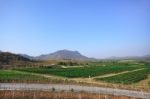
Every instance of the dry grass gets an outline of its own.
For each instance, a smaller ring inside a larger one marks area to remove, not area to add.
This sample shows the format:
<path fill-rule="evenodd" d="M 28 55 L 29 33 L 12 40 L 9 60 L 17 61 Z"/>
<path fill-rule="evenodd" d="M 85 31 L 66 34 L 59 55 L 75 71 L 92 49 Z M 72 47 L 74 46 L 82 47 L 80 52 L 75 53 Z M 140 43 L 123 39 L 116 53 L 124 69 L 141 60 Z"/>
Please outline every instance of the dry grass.
<path fill-rule="evenodd" d="M 122 96 L 107 95 L 101 94 L 83 93 L 85 92 L 76 93 L 78 92 L 56 92 L 40 91 L 0 91 L 0 99 L 137 99 L 137 98 Z M 140 99 L 139 97 L 138 99 Z"/>

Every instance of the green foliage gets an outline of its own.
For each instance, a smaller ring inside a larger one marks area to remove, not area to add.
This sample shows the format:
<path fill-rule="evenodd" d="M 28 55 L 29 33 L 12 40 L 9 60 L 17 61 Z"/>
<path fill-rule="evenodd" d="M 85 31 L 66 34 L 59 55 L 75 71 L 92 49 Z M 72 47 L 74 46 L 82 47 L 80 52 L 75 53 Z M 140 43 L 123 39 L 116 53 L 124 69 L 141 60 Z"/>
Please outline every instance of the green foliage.
<path fill-rule="evenodd" d="M 126 73 L 113 76 L 109 77 L 101 78 L 96 78 L 96 80 L 101 80 L 111 83 L 119 83 L 126 84 L 130 84 L 138 82 L 147 78 L 150 73 L 150 68 L 144 68 L 144 69 L 136 71 Z"/>
<path fill-rule="evenodd" d="M 54 86 L 52 89 L 52 92 L 56 91 L 55 90 Z"/>
<path fill-rule="evenodd" d="M 74 89 L 72 87 L 70 91 L 73 92 L 74 92 Z"/>
<path fill-rule="evenodd" d="M 71 78 L 78 77 L 90 77 L 88 76 L 92 77 L 111 73 L 116 73 L 124 71 L 128 71 L 140 68 L 143 68 L 140 66 L 89 66 L 87 67 L 71 68 L 27 68 L 17 69 L 21 71 L 31 72 L 45 74 L 50 74 L 60 76 Z"/>
<path fill-rule="evenodd" d="M 57 63 L 58 65 L 71 66 L 75 66 L 84 65 L 88 65 L 88 63 L 84 62 L 71 61 L 61 61 Z"/>
<path fill-rule="evenodd" d="M 37 76 L 33 75 L 30 73 L 19 72 L 11 70 L 0 70 L 0 82 L 31 82 L 44 81 L 48 81 L 48 79 L 44 78 L 45 77 Z"/>

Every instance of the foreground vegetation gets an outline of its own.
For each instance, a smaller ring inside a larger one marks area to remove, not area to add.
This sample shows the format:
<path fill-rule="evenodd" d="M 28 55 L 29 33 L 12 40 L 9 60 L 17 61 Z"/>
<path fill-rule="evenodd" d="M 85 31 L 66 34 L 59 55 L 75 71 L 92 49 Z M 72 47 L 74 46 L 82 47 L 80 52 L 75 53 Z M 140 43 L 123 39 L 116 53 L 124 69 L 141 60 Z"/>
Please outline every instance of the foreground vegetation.
<path fill-rule="evenodd" d="M 75 92 L 56 92 L 53 90 L 52 92 L 44 91 L 0 91 L 0 99 L 136 99 L 136 98 L 124 96 L 106 95 L 104 94 L 94 94 L 90 93 L 78 92 L 79 93 Z M 139 97 L 138 99 L 140 99 Z"/>

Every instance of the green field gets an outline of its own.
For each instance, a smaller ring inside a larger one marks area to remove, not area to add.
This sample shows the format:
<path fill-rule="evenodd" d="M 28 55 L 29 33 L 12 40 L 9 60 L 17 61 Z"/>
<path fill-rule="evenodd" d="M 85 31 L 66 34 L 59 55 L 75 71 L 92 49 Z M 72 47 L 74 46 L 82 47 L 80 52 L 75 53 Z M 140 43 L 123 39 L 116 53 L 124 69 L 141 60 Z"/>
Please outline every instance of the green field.
<path fill-rule="evenodd" d="M 48 79 L 41 76 L 32 75 L 31 73 L 20 72 L 12 70 L 0 70 L 0 82 L 47 82 L 48 80 Z"/>
<path fill-rule="evenodd" d="M 90 77 L 88 76 L 93 77 L 98 76 L 106 74 L 115 73 L 126 71 L 129 71 L 141 68 L 143 68 L 143 66 L 136 66 L 132 65 L 134 66 L 90 66 L 86 67 L 72 68 L 28 68 L 16 69 L 20 71 L 30 72 L 44 74 L 48 74 L 60 76 L 65 77 L 71 78 L 84 77 Z"/>
<path fill-rule="evenodd" d="M 38 67 L 22 67 L 18 68 L 18 67 L 11 70 L 0 70 L 0 82 L 29 82 L 47 83 L 51 82 L 58 83 L 66 81 L 64 80 L 71 81 L 73 80 L 69 78 L 87 78 L 91 77 L 94 82 L 96 80 L 97 82 L 102 81 L 110 83 L 114 83 L 129 84 L 136 83 L 147 78 L 150 73 L 150 71 L 149 64 L 141 63 L 143 62 L 138 63 L 134 61 L 135 62 L 130 61 L 130 62 L 123 61 L 119 62 L 113 62 L 109 61 L 111 62 L 94 62 L 87 64 L 89 65 L 69 66 L 58 65 L 45 67 L 44 66 Z M 111 76 L 112 73 L 115 76 Z M 121 73 L 122 74 L 117 74 L 117 73 Z"/>
<path fill-rule="evenodd" d="M 150 68 L 144 68 L 144 69 L 136 71 L 126 73 L 113 76 L 109 77 L 100 78 L 96 78 L 96 80 L 100 80 L 111 83 L 117 83 L 126 84 L 130 84 L 138 82 L 147 78 L 150 73 Z"/>

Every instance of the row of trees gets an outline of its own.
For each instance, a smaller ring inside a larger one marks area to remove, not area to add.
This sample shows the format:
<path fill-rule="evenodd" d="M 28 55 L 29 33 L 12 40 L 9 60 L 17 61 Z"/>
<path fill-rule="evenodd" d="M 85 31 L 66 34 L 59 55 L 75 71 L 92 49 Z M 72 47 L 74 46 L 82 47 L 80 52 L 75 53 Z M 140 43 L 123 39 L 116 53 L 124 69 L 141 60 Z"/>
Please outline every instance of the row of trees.
<path fill-rule="evenodd" d="M 69 61 L 67 62 L 58 62 L 58 65 L 71 66 L 86 65 L 88 65 L 88 63 L 84 63 L 78 62 Z"/>

